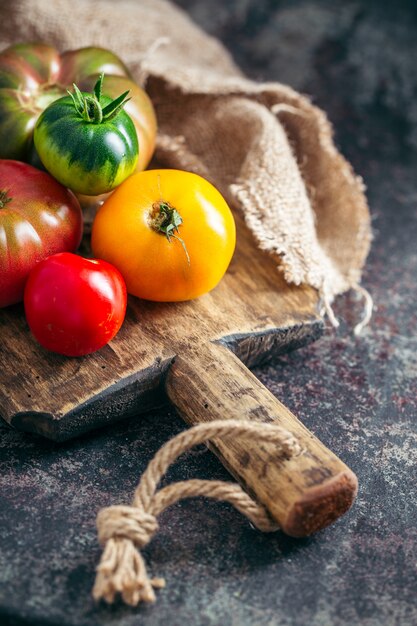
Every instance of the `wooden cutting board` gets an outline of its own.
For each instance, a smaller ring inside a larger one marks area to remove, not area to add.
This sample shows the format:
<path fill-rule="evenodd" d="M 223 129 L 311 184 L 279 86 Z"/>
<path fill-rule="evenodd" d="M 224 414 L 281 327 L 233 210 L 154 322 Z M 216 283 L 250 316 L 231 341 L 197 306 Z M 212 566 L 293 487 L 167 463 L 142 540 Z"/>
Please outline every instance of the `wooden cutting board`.
<path fill-rule="evenodd" d="M 238 418 L 265 421 L 275 421 L 294 433 L 302 445 L 303 453 L 292 459 L 282 458 L 274 444 L 257 447 L 247 440 L 215 443 L 210 446 L 226 466 L 247 489 L 266 505 L 271 514 L 286 532 L 295 536 L 307 535 L 330 523 L 349 508 L 356 494 L 357 478 L 337 457 L 323 446 L 247 369 L 270 357 L 305 344 L 319 337 L 323 329 L 316 292 L 308 287 L 290 287 L 282 279 L 272 258 L 257 249 L 250 233 L 239 218 L 237 224 L 237 249 L 227 275 L 213 292 L 192 302 L 161 304 L 130 298 L 125 323 L 115 340 L 95 354 L 80 358 L 68 358 L 46 352 L 30 336 L 21 305 L 0 311 L 0 414 L 12 427 L 61 441 L 128 416 L 135 416 L 170 399 L 187 422 L 192 424 L 213 419 Z"/>

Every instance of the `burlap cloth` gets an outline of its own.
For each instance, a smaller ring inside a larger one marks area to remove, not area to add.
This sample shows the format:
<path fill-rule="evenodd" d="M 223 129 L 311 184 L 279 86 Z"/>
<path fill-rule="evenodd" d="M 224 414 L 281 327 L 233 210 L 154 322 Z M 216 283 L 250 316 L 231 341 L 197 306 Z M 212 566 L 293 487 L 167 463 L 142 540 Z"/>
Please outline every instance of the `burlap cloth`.
<path fill-rule="evenodd" d="M 261 84 L 245 79 L 222 46 L 195 26 L 184 13 L 164 0 L 9 0 L 0 0 L 1 48 L 18 41 L 43 41 L 54 45 L 61 50 L 90 45 L 106 46 L 122 58 L 138 81 L 146 80 L 146 87 L 155 105 L 159 124 L 157 158 L 163 165 L 196 171 L 213 182 L 236 210 L 241 210 L 261 249 L 275 255 L 278 269 L 283 271 L 286 281 L 297 284 L 306 283 L 318 289 L 324 301 L 330 303 L 334 296 L 358 285 L 370 243 L 370 219 L 362 181 L 336 149 L 332 140 L 332 129 L 324 113 L 296 91 L 278 83 Z"/>

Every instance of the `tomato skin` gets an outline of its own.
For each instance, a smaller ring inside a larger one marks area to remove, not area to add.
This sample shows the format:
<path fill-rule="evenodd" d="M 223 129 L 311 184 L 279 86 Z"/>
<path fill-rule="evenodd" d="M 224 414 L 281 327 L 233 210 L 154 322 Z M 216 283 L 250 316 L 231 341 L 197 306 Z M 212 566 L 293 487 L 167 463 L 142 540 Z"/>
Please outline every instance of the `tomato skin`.
<path fill-rule="evenodd" d="M 87 47 L 60 53 L 53 47 L 43 43 L 21 43 L 10 46 L 0 53 L 0 158 L 17 159 L 30 162 L 36 166 L 36 157 L 33 150 L 33 131 L 38 117 L 49 104 L 66 95 L 66 91 L 75 81 L 83 90 L 91 90 L 99 75 L 105 72 L 104 94 L 114 98 L 124 91 L 129 90 L 132 98 L 126 106 L 127 113 L 131 116 L 136 128 L 140 146 L 140 153 L 137 169 L 145 169 L 154 151 L 156 135 L 156 117 L 151 101 L 145 92 L 134 83 L 128 69 L 120 59 L 109 50 L 96 47 Z"/>
<path fill-rule="evenodd" d="M 52 254 L 64 251 L 76 251 L 82 238 L 83 220 L 80 204 L 73 193 L 62 186 L 49 174 L 38 170 L 27 164 L 11 160 L 0 160 L 0 196 L 2 191 L 9 200 L 0 209 L 0 308 L 22 300 L 25 283 L 32 268 L 41 260 Z"/>
<path fill-rule="evenodd" d="M 141 298 L 156 301 L 182 301 L 195 298 L 213 289 L 224 275 L 234 252 L 236 232 L 233 216 L 224 198 L 208 181 L 193 173 L 176 170 L 149 170 L 131 176 L 115 190 L 98 211 L 92 227 L 92 248 L 95 256 L 106 260 L 117 266 L 126 281 L 128 292 Z M 164 234 L 153 229 L 151 225 L 154 206 L 162 201 L 168 203 L 177 210 L 183 221 L 175 235 L 181 238 L 187 252 L 178 238 L 171 237 L 169 242 Z"/>
<path fill-rule="evenodd" d="M 56 101 L 46 108 L 38 119 L 34 133 L 34 141 L 36 149 L 45 167 L 59 182 L 77 192 L 90 195 L 98 195 L 109 191 L 116 187 L 136 169 L 139 148 L 136 131 L 132 120 L 124 110 L 120 111 L 114 119 L 100 123 L 88 122 L 82 119 L 76 110 L 70 95 Z M 104 107 L 111 102 L 111 98 L 102 95 L 99 103 Z"/>
<path fill-rule="evenodd" d="M 50 102 L 63 95 L 62 88 L 57 85 L 59 62 L 59 54 L 55 49 L 44 44 L 16 44 L 5 49 L 0 55 L 0 158 L 9 159 L 17 159 L 27 161 L 27 156 L 31 145 L 32 135 L 36 120 L 40 113 Z"/>
<path fill-rule="evenodd" d="M 125 317 L 127 298 L 126 288 L 123 278 L 116 268 L 102 260 L 88 259 L 69 253 L 61 253 L 51 256 L 38 264 L 30 274 L 25 288 L 24 301 L 26 317 L 32 334 L 43 347 L 51 351 L 68 356 L 82 356 L 93 352 L 104 346 L 117 334 Z"/>

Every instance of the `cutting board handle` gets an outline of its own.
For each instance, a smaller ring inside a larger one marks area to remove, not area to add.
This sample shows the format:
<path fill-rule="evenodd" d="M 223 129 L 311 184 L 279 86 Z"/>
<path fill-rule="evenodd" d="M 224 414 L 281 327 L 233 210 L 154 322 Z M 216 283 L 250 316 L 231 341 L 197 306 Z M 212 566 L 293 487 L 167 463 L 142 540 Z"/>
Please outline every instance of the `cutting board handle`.
<path fill-rule="evenodd" d="M 215 440 L 207 445 L 252 497 L 263 505 L 285 533 L 294 537 L 307 536 L 329 525 L 346 512 L 354 501 L 357 491 L 357 479 L 354 473 L 333 453 L 322 444 L 289 410 L 274 397 L 230 350 L 218 343 L 207 343 L 187 347 L 175 359 L 167 375 L 166 388 L 169 397 L 185 421 L 191 425 L 222 419 L 239 419 L 278 424 L 294 435 L 300 445 L 300 453 L 289 458 L 274 442 L 260 444 L 253 440 L 239 437 Z"/>

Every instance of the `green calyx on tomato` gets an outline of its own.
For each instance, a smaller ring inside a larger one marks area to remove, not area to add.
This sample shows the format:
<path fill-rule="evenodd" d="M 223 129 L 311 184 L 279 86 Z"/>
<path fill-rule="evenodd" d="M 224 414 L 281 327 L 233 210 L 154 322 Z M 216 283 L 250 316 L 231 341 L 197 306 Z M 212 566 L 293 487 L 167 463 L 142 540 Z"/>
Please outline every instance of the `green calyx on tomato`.
<path fill-rule="evenodd" d="M 104 78 L 104 74 L 102 72 L 94 87 L 93 94 L 83 94 L 79 89 L 75 83 L 73 84 L 74 94 L 68 90 L 68 93 L 72 99 L 76 110 L 80 116 L 84 121 L 98 124 L 109 121 L 118 115 L 130 98 L 127 98 L 129 90 L 126 91 L 111 102 L 103 109 L 100 100 L 102 96 L 102 86 Z"/>
<path fill-rule="evenodd" d="M 179 233 L 179 226 L 184 222 L 179 212 L 168 202 L 161 201 L 153 203 L 150 218 L 150 227 L 157 232 L 164 234 L 170 243 L 172 237 L 176 239 L 181 243 L 186 255 L 188 264 L 190 264 L 190 258 L 185 244 L 183 240 L 179 235 L 174 233 Z"/>
<path fill-rule="evenodd" d="M 88 195 L 95 195 L 108 192 L 116 187 L 135 171 L 138 158 L 139 146 L 136 130 L 131 118 L 123 109 L 128 91 L 113 99 L 102 94 L 103 73 L 95 84 L 93 94 L 81 92 L 74 83 L 74 93 L 63 97 L 49 105 L 38 119 L 34 133 L 34 141 L 37 152 L 44 166 L 60 183 L 77 192 Z"/>
<path fill-rule="evenodd" d="M 8 202 L 9 202 L 13 199 L 12 198 L 8 196 L 9 191 L 1 190 L 0 193 L 0 209 L 4 208 Z"/>

